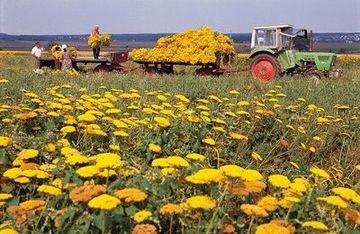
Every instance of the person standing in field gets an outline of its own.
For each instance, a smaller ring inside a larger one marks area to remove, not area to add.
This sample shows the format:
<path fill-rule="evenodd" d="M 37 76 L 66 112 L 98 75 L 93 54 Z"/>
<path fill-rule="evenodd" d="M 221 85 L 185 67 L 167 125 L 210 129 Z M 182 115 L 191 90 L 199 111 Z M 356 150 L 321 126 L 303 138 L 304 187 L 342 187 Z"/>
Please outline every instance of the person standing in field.
<path fill-rule="evenodd" d="M 93 28 L 93 30 L 91 32 L 91 36 L 98 39 L 100 41 L 99 25 L 95 25 Z M 93 48 L 93 55 L 95 59 L 98 59 L 100 54 L 100 42 L 98 45 Z"/>
<path fill-rule="evenodd" d="M 71 54 L 68 50 L 66 45 L 62 45 L 62 54 L 61 58 L 62 64 L 62 70 L 67 70 L 72 68 L 72 62 L 71 58 L 72 58 Z"/>
<path fill-rule="evenodd" d="M 40 68 L 40 60 L 42 53 L 42 52 L 44 49 L 40 41 L 37 41 L 32 49 L 31 53 L 34 59 L 34 70 L 32 70 L 36 73 L 42 73 L 42 70 Z"/>

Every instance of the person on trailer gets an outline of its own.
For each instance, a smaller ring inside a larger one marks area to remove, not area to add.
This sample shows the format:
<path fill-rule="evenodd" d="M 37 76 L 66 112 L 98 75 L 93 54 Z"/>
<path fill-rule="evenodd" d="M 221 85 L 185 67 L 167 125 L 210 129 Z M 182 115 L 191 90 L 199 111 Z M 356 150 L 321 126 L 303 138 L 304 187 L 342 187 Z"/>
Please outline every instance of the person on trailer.
<path fill-rule="evenodd" d="M 91 32 L 91 36 L 92 36 L 99 39 L 100 41 L 99 25 L 95 25 L 93 28 L 93 30 Z M 100 54 L 100 42 L 99 45 L 93 48 L 93 55 L 95 59 L 98 59 Z"/>
<path fill-rule="evenodd" d="M 42 73 L 42 70 L 40 68 L 40 60 L 42 53 L 42 52 L 44 49 L 41 42 L 39 41 L 37 41 L 32 49 L 31 53 L 33 58 L 34 58 L 34 70 L 32 70 L 36 73 Z"/>
<path fill-rule="evenodd" d="M 64 44 L 61 48 L 62 48 L 62 54 L 61 58 L 62 62 L 62 70 L 67 70 L 72 68 L 72 62 L 71 58 L 72 58 L 71 54 L 68 50 L 67 47 L 68 46 Z"/>

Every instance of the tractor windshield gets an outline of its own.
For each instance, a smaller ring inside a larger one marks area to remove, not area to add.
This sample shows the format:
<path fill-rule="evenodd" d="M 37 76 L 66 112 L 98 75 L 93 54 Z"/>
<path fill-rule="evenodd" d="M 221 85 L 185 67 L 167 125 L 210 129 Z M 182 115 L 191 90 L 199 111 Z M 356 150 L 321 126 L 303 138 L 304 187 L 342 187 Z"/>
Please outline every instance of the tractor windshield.
<path fill-rule="evenodd" d="M 266 47 L 275 48 L 276 46 L 276 31 L 274 30 L 256 30 L 255 39 L 255 46 L 258 47 Z"/>

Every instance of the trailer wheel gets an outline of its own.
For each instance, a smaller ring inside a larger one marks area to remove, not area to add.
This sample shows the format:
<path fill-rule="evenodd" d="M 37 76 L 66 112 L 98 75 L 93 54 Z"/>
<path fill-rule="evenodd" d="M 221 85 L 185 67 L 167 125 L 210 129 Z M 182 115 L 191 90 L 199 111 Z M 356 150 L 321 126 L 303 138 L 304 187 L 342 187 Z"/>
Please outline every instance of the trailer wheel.
<path fill-rule="evenodd" d="M 156 67 L 147 67 L 146 69 L 145 67 L 145 72 L 149 74 L 150 75 L 154 75 L 158 73 L 158 71 Z"/>
<path fill-rule="evenodd" d="M 251 72 L 253 77 L 262 81 L 267 82 L 272 80 L 280 75 L 280 66 L 276 58 L 268 54 L 260 54 L 256 56 L 255 56 L 251 64 Z"/>
<path fill-rule="evenodd" d="M 108 66 L 106 65 L 101 65 L 103 64 L 99 65 L 94 68 L 94 72 L 101 72 L 99 73 L 109 72 L 110 70 Z"/>
<path fill-rule="evenodd" d="M 196 69 L 196 75 L 201 76 L 206 76 L 213 75 L 213 74 L 210 68 L 203 67 L 201 68 Z"/>

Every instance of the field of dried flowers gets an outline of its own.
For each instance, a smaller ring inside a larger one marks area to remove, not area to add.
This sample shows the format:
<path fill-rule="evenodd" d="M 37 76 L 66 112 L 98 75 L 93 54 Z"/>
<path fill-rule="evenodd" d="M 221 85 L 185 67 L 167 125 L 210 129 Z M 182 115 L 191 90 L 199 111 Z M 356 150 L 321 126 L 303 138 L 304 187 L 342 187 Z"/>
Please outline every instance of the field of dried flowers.
<path fill-rule="evenodd" d="M 245 74 L 228 76 L 199 78 L 189 74 L 187 70 L 178 70 L 175 76 L 147 76 L 139 72 L 124 74 L 110 73 L 106 74 L 47 72 L 42 75 L 31 73 L 31 56 L 7 53 L 0 56 L 0 132 L 1 192 L 0 233 L 222 233 L 357 233 L 360 222 L 360 185 L 359 181 L 360 159 L 360 101 L 359 90 L 360 84 L 359 57 L 345 56 L 339 58 L 340 67 L 345 69 L 342 79 L 323 80 L 317 85 L 303 78 L 283 78 L 267 84 L 258 83 Z M 234 66 L 247 63 L 241 55 Z"/>

